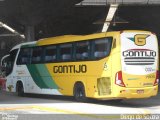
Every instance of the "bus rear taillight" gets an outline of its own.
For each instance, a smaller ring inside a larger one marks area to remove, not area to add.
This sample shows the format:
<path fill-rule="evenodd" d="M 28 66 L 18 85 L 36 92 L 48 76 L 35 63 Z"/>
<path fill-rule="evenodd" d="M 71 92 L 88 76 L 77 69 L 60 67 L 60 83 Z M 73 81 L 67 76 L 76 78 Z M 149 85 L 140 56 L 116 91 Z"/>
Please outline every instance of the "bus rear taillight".
<path fill-rule="evenodd" d="M 116 73 L 115 80 L 115 84 L 121 86 L 121 87 L 125 87 L 125 85 L 122 78 L 122 71 L 120 71 Z"/>
<path fill-rule="evenodd" d="M 157 85 L 158 85 L 159 81 L 159 71 L 157 71 L 156 74 L 156 80 L 155 78 L 154 86 Z"/>

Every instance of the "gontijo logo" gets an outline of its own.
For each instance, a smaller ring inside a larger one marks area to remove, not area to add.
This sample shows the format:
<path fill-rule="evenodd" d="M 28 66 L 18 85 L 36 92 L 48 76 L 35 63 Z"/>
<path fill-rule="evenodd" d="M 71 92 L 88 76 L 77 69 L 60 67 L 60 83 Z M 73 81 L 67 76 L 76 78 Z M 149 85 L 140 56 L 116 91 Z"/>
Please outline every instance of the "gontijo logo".
<path fill-rule="evenodd" d="M 137 46 L 144 46 L 146 43 L 146 38 L 147 38 L 151 35 L 143 34 L 137 34 L 133 37 L 135 38 L 127 38 L 134 42 Z"/>
<path fill-rule="evenodd" d="M 124 57 L 124 61 L 126 64 L 127 65 L 150 65 L 154 64 L 156 55 L 156 52 L 152 50 L 148 49 L 129 49 L 125 51 L 123 51 L 122 56 Z"/>

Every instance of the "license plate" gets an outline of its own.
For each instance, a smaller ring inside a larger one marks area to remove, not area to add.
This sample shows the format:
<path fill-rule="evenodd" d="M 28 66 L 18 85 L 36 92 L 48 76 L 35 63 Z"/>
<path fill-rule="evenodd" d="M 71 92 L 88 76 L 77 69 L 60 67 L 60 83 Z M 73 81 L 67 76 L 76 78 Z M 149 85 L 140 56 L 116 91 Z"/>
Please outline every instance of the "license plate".
<path fill-rule="evenodd" d="M 138 95 L 139 94 L 143 94 L 144 92 L 144 90 L 137 90 Z"/>

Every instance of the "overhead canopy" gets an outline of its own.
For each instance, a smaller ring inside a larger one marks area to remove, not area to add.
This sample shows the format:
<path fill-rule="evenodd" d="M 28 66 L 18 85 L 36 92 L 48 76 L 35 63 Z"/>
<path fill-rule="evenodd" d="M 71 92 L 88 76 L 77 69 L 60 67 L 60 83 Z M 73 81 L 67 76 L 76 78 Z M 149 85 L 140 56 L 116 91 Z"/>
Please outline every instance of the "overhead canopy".
<path fill-rule="evenodd" d="M 76 4 L 82 1 L 83 0 L 0 0 L 0 22 L 2 22 L 15 29 L 19 32 L 23 34 L 24 34 L 25 30 L 25 26 L 34 26 L 36 30 L 36 32 L 40 32 L 41 34 L 45 34 L 42 29 L 43 29 L 48 27 L 49 26 L 44 23 L 52 20 L 53 23 L 62 19 L 59 19 L 63 16 L 67 16 L 73 8 L 75 4 Z M 41 26 L 42 30 L 38 28 Z M 4 32 L 2 29 L 2 33 Z M 39 38 L 39 36 L 36 37 Z"/>
<path fill-rule="evenodd" d="M 89 34 L 101 31 L 109 8 L 108 4 L 114 3 L 127 4 L 133 6 L 120 6 L 117 11 L 115 19 L 117 24 L 111 24 L 109 30 L 133 29 L 145 29 L 153 31 L 157 33 L 159 32 L 159 22 L 160 16 L 159 14 L 160 8 L 158 5 L 160 2 L 160 0 L 82 0 L 26 0 L 0 0 L 0 21 L 15 29 L 15 30 L 21 34 L 25 34 L 25 26 L 35 26 L 35 36 L 36 40 L 42 38 L 50 37 L 55 36 L 67 34 Z M 0 26 L 0 33 L 1 35 L 5 33 L 9 34 L 11 33 Z M 122 23 L 119 20 L 127 21 L 129 23 Z M 95 24 L 100 21 L 102 24 Z M 152 4 L 151 6 L 149 5 L 146 6 L 146 4 Z M 142 6 L 136 6 L 139 5 L 144 5 Z"/>
<path fill-rule="evenodd" d="M 8 51 L 16 44 L 26 40 L 18 35 L 26 34 L 25 29 L 26 31 L 26 25 L 29 29 L 31 25 L 34 27 L 35 35 L 36 40 L 43 38 L 56 36 L 60 35 L 77 34 L 75 35 L 89 34 L 102 31 L 103 24 L 107 21 L 106 17 L 108 13 L 109 5 L 113 3 L 119 3 L 118 9 L 117 9 L 112 21 L 111 22 L 108 29 L 109 31 L 118 30 L 134 29 L 147 30 L 155 32 L 160 39 L 159 29 L 160 29 L 159 19 L 160 21 L 160 13 L 159 15 L 160 7 L 160 0 L 83 0 L 85 1 L 79 0 L 0 0 L 0 58 L 4 55 L 8 53 Z M 9 30 L 4 27 L 4 24 L 12 28 Z M 1 23 L 4 23 L 3 26 Z"/>
<path fill-rule="evenodd" d="M 154 5 L 160 4 L 160 0 L 83 0 L 82 2 L 77 5 L 103 5 L 116 4 L 131 5 L 139 4 L 140 5 L 153 4 L 151 5 L 156 4 Z"/>

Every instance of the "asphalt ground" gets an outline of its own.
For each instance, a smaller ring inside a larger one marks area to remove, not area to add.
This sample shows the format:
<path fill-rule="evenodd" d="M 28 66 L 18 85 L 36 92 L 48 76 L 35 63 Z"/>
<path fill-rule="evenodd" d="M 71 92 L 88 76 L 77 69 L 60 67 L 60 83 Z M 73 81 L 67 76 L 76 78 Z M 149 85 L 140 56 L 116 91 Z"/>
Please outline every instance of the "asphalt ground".
<path fill-rule="evenodd" d="M 123 119 L 125 120 L 138 119 L 138 118 L 143 120 L 147 115 L 149 116 L 145 118 L 147 119 L 160 119 L 160 94 L 157 95 L 157 96 L 145 99 L 135 99 L 125 100 L 121 102 L 105 101 L 95 100 L 91 99 L 86 103 L 84 103 L 76 102 L 73 97 L 59 96 L 42 95 L 28 94 L 24 97 L 19 97 L 14 93 L 10 93 L 2 91 L 0 91 L 0 120 L 75 120 L 73 119 L 80 120 L 113 120 Z"/>

